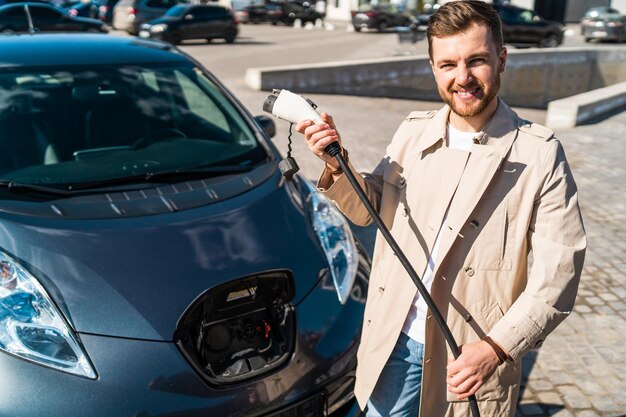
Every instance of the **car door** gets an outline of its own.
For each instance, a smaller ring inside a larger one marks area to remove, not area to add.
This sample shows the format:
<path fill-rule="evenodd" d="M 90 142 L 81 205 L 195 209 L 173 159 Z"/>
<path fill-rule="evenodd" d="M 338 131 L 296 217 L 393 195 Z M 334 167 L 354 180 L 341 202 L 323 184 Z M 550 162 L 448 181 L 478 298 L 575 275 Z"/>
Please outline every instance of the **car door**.
<path fill-rule="evenodd" d="M 32 20 L 34 28 L 38 31 L 44 32 L 75 31 L 82 30 L 82 25 L 78 24 L 71 19 L 71 17 L 65 14 L 60 10 L 44 4 L 32 4 L 28 4 L 28 10 Z"/>
<path fill-rule="evenodd" d="M 204 13 L 206 17 L 205 18 L 207 22 L 207 30 L 206 34 L 210 36 L 219 36 L 223 34 L 230 23 L 231 19 L 226 9 L 222 7 L 205 7 Z"/>
<path fill-rule="evenodd" d="M 0 13 L 0 31 L 5 33 L 18 32 L 28 32 L 29 27 L 26 13 L 25 6 L 20 4 L 9 8 L 7 8 Z"/>

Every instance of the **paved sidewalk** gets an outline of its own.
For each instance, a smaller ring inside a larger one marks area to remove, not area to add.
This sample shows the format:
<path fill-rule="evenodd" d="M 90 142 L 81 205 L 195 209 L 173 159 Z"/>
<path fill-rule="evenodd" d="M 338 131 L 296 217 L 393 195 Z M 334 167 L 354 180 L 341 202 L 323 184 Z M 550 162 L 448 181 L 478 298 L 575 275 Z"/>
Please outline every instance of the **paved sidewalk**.
<path fill-rule="evenodd" d="M 578 186 L 589 246 L 576 307 L 570 317 L 546 340 L 541 349 L 531 352 L 523 361 L 524 376 L 522 397 L 519 404 L 517 417 L 544 416 L 571 417 L 626 417 L 626 266 L 626 111 L 599 122 L 556 132 L 568 156 Z M 363 34 L 359 38 L 348 32 L 338 38 L 327 33 L 293 30 L 281 43 L 267 37 L 265 50 L 262 36 L 244 38 L 238 48 L 203 48 L 199 46 L 183 47 L 218 75 L 253 114 L 261 114 L 262 103 L 268 93 L 250 90 L 241 79 L 246 67 L 336 60 L 339 56 L 349 59 L 387 56 L 397 40 L 390 35 Z M 324 95 L 310 95 L 322 110 L 333 114 L 351 155 L 351 160 L 359 170 L 371 170 L 383 153 L 396 127 L 410 111 L 440 108 L 440 103 L 418 102 L 405 100 Z M 294 134 L 294 154 L 305 176 L 314 180 L 321 167 L 320 162 L 309 154 L 300 135 Z M 287 124 L 277 120 L 276 144 L 284 153 L 287 148 Z M 545 121 L 545 110 L 515 108 L 522 117 L 541 123 Z M 298 38 L 307 40 L 306 48 L 298 49 Z M 361 49 L 356 47 L 360 39 L 366 40 Z M 371 232 L 366 230 L 364 236 L 371 241 Z M 269 32 L 266 28 L 254 28 L 262 33 Z"/>

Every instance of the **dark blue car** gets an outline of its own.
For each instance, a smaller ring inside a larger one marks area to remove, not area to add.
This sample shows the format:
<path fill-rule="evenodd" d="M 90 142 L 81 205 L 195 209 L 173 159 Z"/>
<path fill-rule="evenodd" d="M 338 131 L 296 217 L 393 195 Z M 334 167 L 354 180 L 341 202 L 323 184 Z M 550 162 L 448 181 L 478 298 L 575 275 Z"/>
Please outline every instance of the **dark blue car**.
<path fill-rule="evenodd" d="M 268 138 L 273 123 L 262 117 L 253 118 L 212 75 L 183 53 L 161 42 L 103 35 L 13 35 L 0 40 L 0 366 L 4 388 L 0 400 L 0 414 L 8 416 L 220 416 L 344 416 L 352 412 L 354 370 L 370 264 L 342 215 L 300 176 L 287 181 L 276 167 L 281 157 Z"/>

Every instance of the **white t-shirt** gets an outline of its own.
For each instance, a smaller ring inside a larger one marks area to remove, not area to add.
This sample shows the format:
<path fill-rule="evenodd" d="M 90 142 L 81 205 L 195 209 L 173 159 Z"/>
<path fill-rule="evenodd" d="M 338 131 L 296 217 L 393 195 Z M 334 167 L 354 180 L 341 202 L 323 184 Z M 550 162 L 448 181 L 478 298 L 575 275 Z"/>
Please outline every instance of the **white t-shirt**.
<path fill-rule="evenodd" d="M 417 292 L 403 327 L 402 331 L 412 339 L 423 344 L 425 343 L 425 325 L 426 315 L 428 308 L 422 296 Z M 448 123 L 446 141 L 448 148 L 469 152 L 476 136 L 478 132 L 466 132 L 455 129 L 452 125 Z M 424 285 L 429 292 L 432 285 L 434 269 L 436 265 L 438 252 L 440 244 L 441 232 L 446 225 L 447 221 L 447 211 L 446 213 L 436 239 L 425 270 L 421 278 Z"/>

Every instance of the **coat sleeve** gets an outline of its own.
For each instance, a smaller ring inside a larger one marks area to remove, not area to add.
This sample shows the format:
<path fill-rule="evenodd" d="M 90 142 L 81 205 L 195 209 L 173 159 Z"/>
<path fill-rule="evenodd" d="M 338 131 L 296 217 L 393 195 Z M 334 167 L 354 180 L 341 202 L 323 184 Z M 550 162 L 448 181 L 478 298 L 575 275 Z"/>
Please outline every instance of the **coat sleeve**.
<path fill-rule="evenodd" d="M 345 174 L 340 175 L 333 183 L 333 176 L 326 168 L 322 173 L 317 185 L 318 189 L 334 202 L 346 217 L 358 226 L 367 226 L 372 222 L 372 218 L 367 210 L 352 187 Z M 370 200 L 375 209 L 379 212 L 383 185 L 383 174 L 389 158 L 384 158 L 370 174 L 359 174 L 348 160 L 348 164 L 350 169 Z"/>
<path fill-rule="evenodd" d="M 559 142 L 554 139 L 549 141 L 543 168 L 528 231 L 528 242 L 532 251 L 533 261 L 525 289 L 504 316 L 489 332 L 489 336 L 509 352 L 510 357 L 515 361 L 519 359 L 528 351 L 541 345 L 548 334 L 569 315 L 573 307 L 583 266 L 586 244 L 586 238 L 578 203 L 577 189 L 563 150 Z"/>

